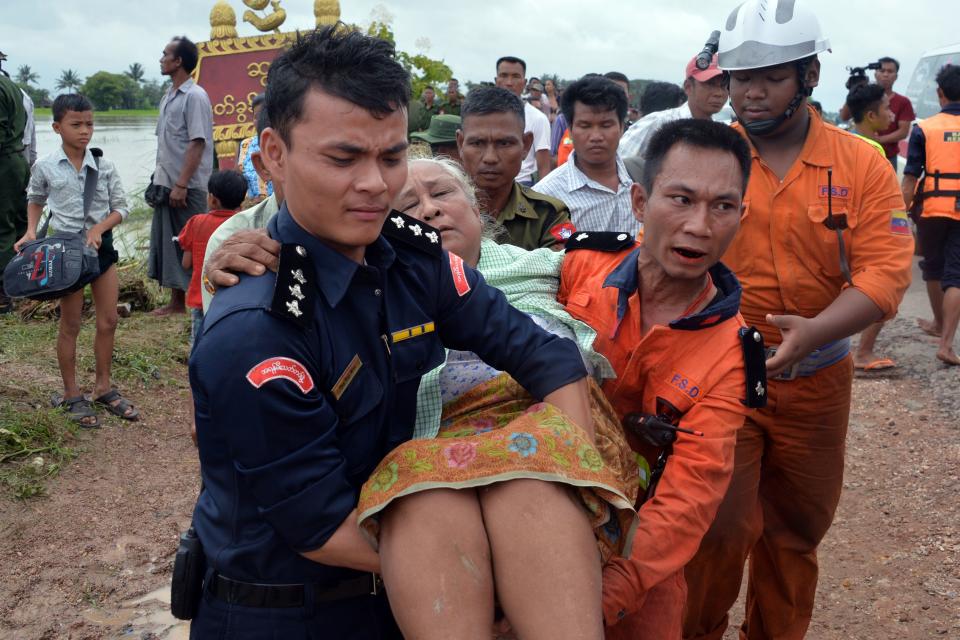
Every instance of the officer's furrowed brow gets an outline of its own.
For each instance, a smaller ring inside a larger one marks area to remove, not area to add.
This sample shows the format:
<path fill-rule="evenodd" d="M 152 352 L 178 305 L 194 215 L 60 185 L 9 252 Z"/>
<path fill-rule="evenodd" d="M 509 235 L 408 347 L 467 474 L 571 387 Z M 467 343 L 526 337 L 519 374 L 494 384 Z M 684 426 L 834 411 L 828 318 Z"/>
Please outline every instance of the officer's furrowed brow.
<path fill-rule="evenodd" d="M 367 148 L 344 142 L 335 144 L 335 149 L 344 153 L 351 155 L 361 155 L 370 151 Z M 400 153 L 404 151 L 408 148 L 409 144 L 407 141 L 403 141 L 392 146 L 383 151 L 380 155 L 392 155 Z"/>

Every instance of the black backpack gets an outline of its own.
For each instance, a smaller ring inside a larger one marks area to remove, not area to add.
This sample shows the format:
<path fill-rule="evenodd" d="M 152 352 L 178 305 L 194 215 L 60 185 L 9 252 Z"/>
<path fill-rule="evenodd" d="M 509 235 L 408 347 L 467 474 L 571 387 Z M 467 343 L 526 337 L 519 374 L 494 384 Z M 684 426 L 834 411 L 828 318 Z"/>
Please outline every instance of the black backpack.
<path fill-rule="evenodd" d="M 3 272 L 3 286 L 7 295 L 14 298 L 27 298 L 35 300 L 49 300 L 59 298 L 69 293 L 80 289 L 100 276 L 99 260 L 97 250 L 87 245 L 85 231 L 74 233 L 60 232 L 45 238 L 49 222 L 49 218 L 38 232 L 38 239 L 22 245 L 20 252 L 8 263 Z M 88 213 L 96 190 L 99 173 L 99 161 L 102 151 L 96 148 L 91 148 L 97 167 L 97 171 L 87 171 L 83 192 L 84 218 Z"/>

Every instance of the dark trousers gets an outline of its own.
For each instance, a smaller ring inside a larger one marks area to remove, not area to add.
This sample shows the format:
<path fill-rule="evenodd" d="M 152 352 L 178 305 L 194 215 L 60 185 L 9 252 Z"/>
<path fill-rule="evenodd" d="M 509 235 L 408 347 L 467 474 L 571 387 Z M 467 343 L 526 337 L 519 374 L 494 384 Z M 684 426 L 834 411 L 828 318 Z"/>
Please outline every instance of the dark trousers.
<path fill-rule="evenodd" d="M 26 233 L 27 221 L 26 190 L 29 179 L 29 166 L 20 152 L 0 156 L 0 272 L 14 256 L 13 245 Z"/>
<path fill-rule="evenodd" d="M 919 264 L 924 281 L 940 281 L 942 290 L 952 287 L 960 287 L 960 220 L 940 216 L 935 217 L 921 217 L 917 225 L 919 246 L 923 258 Z"/>
<path fill-rule="evenodd" d="M 295 608 L 263 608 L 232 605 L 216 598 L 205 589 L 198 612 L 191 625 L 190 640 L 197 640 L 333 640 L 403 640 L 395 624 L 385 595 L 356 597 L 318 605 L 314 604 Z"/>
<path fill-rule="evenodd" d="M 147 268 L 149 278 L 157 280 L 162 287 L 187 291 L 190 281 L 190 274 L 182 266 L 182 252 L 172 239 L 180 233 L 192 215 L 207 212 L 207 192 L 190 188 L 187 193 L 187 207 L 180 209 L 166 205 L 155 209 L 152 223 Z"/>

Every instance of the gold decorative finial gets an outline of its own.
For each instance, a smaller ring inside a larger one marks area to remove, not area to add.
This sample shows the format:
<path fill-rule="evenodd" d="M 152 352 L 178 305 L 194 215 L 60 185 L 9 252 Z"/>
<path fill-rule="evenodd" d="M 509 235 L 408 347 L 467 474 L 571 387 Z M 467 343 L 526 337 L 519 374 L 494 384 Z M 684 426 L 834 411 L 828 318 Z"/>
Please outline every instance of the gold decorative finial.
<path fill-rule="evenodd" d="M 314 13 L 317 27 L 321 27 L 336 24 L 340 19 L 340 4 L 338 0 L 314 0 Z"/>
<path fill-rule="evenodd" d="M 243 20 L 251 24 L 262 32 L 266 32 L 273 31 L 280 34 L 279 27 L 286 19 L 286 11 L 280 7 L 280 0 L 268 0 L 273 10 L 261 17 L 250 10 L 245 11 L 243 15 Z M 263 10 L 266 6 L 267 2 L 264 0 L 243 0 L 245 5 L 257 10 Z"/>
<path fill-rule="evenodd" d="M 210 12 L 211 40 L 233 38 L 237 37 L 236 24 L 236 15 L 234 9 L 224 0 L 218 0 L 214 5 Z"/>

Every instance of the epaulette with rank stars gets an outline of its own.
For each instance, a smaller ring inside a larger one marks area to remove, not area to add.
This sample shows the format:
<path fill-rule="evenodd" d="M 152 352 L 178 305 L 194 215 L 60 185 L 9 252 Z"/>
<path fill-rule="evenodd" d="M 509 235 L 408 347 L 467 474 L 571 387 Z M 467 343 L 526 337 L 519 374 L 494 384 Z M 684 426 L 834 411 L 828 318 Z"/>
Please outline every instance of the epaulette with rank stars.
<path fill-rule="evenodd" d="M 566 242 L 566 251 L 571 251 L 579 249 L 584 249 L 614 252 L 630 247 L 634 244 L 634 238 L 630 233 L 622 232 L 609 232 L 577 231 Z"/>
<path fill-rule="evenodd" d="M 302 328 L 306 328 L 312 323 L 316 300 L 316 277 L 312 262 L 305 247 L 293 244 L 283 244 L 281 247 L 278 270 L 270 309 L 272 313 L 290 320 Z"/>
<path fill-rule="evenodd" d="M 440 232 L 435 228 L 415 218 L 394 210 L 388 216 L 384 224 L 382 234 L 391 240 L 397 240 L 421 250 L 427 253 L 438 257 L 442 255 L 442 250 Z"/>

